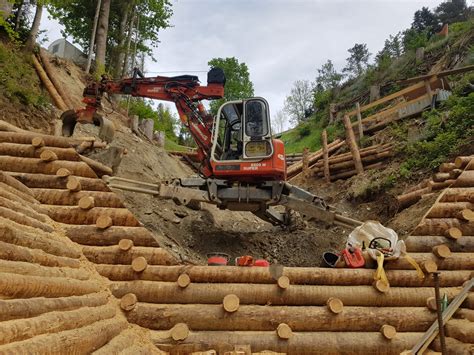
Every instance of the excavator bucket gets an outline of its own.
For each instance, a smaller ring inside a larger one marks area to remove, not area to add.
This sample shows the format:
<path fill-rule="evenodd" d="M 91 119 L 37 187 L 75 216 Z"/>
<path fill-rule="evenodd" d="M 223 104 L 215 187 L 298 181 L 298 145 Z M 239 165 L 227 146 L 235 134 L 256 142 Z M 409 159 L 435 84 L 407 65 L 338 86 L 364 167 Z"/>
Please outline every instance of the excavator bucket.
<path fill-rule="evenodd" d="M 103 140 L 109 143 L 113 140 L 115 132 L 114 126 L 113 122 L 107 119 L 96 113 L 93 114 L 92 123 L 95 125 L 100 127 L 99 133 L 99 137 Z M 77 122 L 86 123 L 90 123 L 86 120 L 82 121 L 80 115 L 74 110 L 68 110 L 63 113 L 60 118 L 62 121 L 62 135 L 68 137 L 72 136 Z"/>

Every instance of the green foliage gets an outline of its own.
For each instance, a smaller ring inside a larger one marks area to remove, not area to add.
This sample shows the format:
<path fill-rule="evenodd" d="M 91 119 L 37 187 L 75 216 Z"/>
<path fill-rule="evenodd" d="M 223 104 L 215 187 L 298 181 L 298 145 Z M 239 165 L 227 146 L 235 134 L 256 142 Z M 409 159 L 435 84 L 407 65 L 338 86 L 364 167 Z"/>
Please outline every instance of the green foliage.
<path fill-rule="evenodd" d="M 241 63 L 234 57 L 228 57 L 226 58 L 214 58 L 209 61 L 208 64 L 211 68 L 219 67 L 224 71 L 226 78 L 225 90 L 224 97 L 221 99 L 212 101 L 210 104 L 211 112 L 215 115 L 217 112 L 219 107 L 226 101 L 242 99 L 254 96 L 254 92 L 253 83 L 251 82 L 248 68 L 245 63 Z"/>
<path fill-rule="evenodd" d="M 335 70 L 334 66 L 331 60 L 329 60 L 324 64 L 323 64 L 321 68 L 317 70 L 318 74 L 316 78 L 316 84 L 318 88 L 320 87 L 324 90 L 333 89 L 337 87 L 340 83 L 344 76 L 343 74 L 339 73 Z"/>
<path fill-rule="evenodd" d="M 298 124 L 299 123 L 304 122 L 311 113 L 313 109 L 313 90 L 309 81 L 307 80 L 296 80 L 294 83 L 290 93 L 285 100 L 284 110 L 288 114 L 290 118 L 290 122 Z"/>
<path fill-rule="evenodd" d="M 469 12 L 466 2 L 466 0 L 449 0 L 451 1 L 446 1 L 440 4 L 435 10 L 435 14 L 438 20 L 442 24 L 450 24 L 456 22 L 463 21 L 467 20 Z"/>
<path fill-rule="evenodd" d="M 424 30 L 420 32 L 416 30 L 411 28 L 404 31 L 403 34 L 403 46 L 405 52 L 409 51 L 413 51 L 421 47 L 425 47 L 428 42 L 429 36 L 429 30 Z"/>
<path fill-rule="evenodd" d="M 474 136 L 474 92 L 466 96 L 462 96 L 452 95 L 445 104 L 442 111 L 434 110 L 427 112 L 423 115 L 427 122 L 424 137 L 422 140 L 409 144 L 405 148 L 404 152 L 408 158 L 401 166 L 401 172 L 402 176 L 408 176 L 413 170 L 422 169 L 434 169 L 461 146 Z"/>
<path fill-rule="evenodd" d="M 314 109 L 317 111 L 326 111 L 330 103 L 333 98 L 332 91 L 330 90 L 326 90 L 322 91 L 315 91 L 314 94 Z"/>
<path fill-rule="evenodd" d="M 427 32 L 430 36 L 440 29 L 439 20 L 436 15 L 432 12 L 426 7 L 421 7 L 423 8 L 415 12 L 413 22 L 411 28 L 415 30 L 415 31 L 419 33 L 423 32 Z"/>
<path fill-rule="evenodd" d="M 7 35 L 10 41 L 14 43 L 18 43 L 19 36 L 17 32 L 14 29 L 11 23 L 7 20 L 3 18 L 1 11 L 0 12 L 0 30 L 3 30 Z"/>
<path fill-rule="evenodd" d="M 35 71 L 30 61 L 30 57 L 25 55 L 18 49 L 12 46 L 7 46 L 0 42 L 0 93 L 14 103 L 20 103 L 27 106 L 41 107 L 47 104 L 49 100 L 42 92 L 39 87 L 39 80 Z"/>
<path fill-rule="evenodd" d="M 347 58 L 347 66 L 342 70 L 350 75 L 356 76 L 361 75 L 368 65 L 368 62 L 370 55 L 369 51 L 366 44 L 355 44 L 352 48 L 348 49 L 349 54 L 350 52 L 350 57 Z"/>

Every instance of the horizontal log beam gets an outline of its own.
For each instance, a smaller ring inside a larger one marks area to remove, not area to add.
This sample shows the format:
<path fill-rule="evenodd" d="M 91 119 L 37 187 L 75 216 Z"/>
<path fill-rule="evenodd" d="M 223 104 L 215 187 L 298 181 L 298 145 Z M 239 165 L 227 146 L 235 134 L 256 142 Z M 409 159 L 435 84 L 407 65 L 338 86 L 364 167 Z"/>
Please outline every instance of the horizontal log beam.
<path fill-rule="evenodd" d="M 452 252 L 465 252 L 474 253 L 474 236 L 468 236 L 462 237 L 456 240 L 441 236 L 409 236 L 405 241 L 406 246 L 408 251 L 413 252 L 431 252 L 432 248 L 435 246 L 443 244 L 447 245 Z"/>
<path fill-rule="evenodd" d="M 32 263 L 35 263 L 46 266 L 80 268 L 80 260 L 66 257 L 52 255 L 38 249 L 31 249 L 29 248 L 7 243 L 0 241 L 0 259 L 15 261 L 20 261 Z"/>
<path fill-rule="evenodd" d="M 76 353 L 87 354 L 101 347 L 128 326 L 128 323 L 122 318 L 118 316 L 115 318 L 99 321 L 87 326 L 76 329 L 68 330 L 56 333 L 35 337 L 29 339 L 0 346 L 0 352 L 12 354 L 25 353 L 71 354 Z"/>
<path fill-rule="evenodd" d="M 82 210 L 80 207 L 72 206 L 43 205 L 48 214 L 54 221 L 69 224 L 81 225 L 86 224 L 95 224 L 97 220 L 100 216 L 109 216 L 112 220 L 112 225 L 119 226 L 125 226 L 136 227 L 140 226 L 140 222 L 135 217 L 127 208 L 115 208 L 95 207 L 89 210 Z"/>
<path fill-rule="evenodd" d="M 47 267 L 33 263 L 23 262 L 17 261 L 1 260 L 0 258 L 0 272 L 11 273 L 22 275 L 31 276 L 54 277 L 63 277 L 75 279 L 80 280 L 88 280 L 92 273 L 81 268 L 55 267 Z"/>
<path fill-rule="evenodd" d="M 415 259 L 418 264 L 422 264 L 427 261 L 434 261 L 438 266 L 438 270 L 474 270 L 474 253 L 452 253 L 450 257 L 446 258 L 437 258 L 434 254 L 430 253 L 410 253 L 409 255 L 414 259 Z M 388 270 L 393 269 L 413 269 L 413 266 L 404 258 L 399 258 L 399 259 L 388 262 L 383 266 Z"/>
<path fill-rule="evenodd" d="M 450 319 L 446 325 L 446 335 L 453 338 L 458 340 L 464 343 L 474 343 L 474 323 L 466 319 Z"/>
<path fill-rule="evenodd" d="M 139 280 L 175 282 L 181 274 L 188 275 L 192 283 L 238 283 L 261 284 L 275 284 L 276 280 L 268 268 L 262 268 L 258 267 L 250 268 L 227 266 L 156 266 L 150 265 L 140 274 L 135 273 L 129 265 L 117 265 L 97 264 L 95 269 L 102 275 L 113 281 L 126 281 Z M 359 285 L 372 285 L 375 269 L 342 269 L 322 268 L 284 267 L 281 274 L 287 277 L 292 285 L 300 284 L 313 285 L 338 285 L 342 286 Z M 433 286 L 433 280 L 429 276 L 421 280 L 415 270 L 387 270 L 387 276 L 391 286 L 412 287 Z M 462 285 L 465 281 L 470 279 L 471 271 L 443 271 L 443 276 L 439 279 L 442 287 Z"/>
<path fill-rule="evenodd" d="M 440 202 L 467 202 L 474 203 L 474 189 L 470 188 L 449 188 L 444 192 L 440 199 Z"/>
<path fill-rule="evenodd" d="M 0 206 L 25 215 L 28 217 L 39 221 L 45 223 L 48 219 L 46 214 L 39 213 L 33 208 L 27 204 L 18 202 L 18 200 L 13 200 L 6 198 L 4 194 L 0 194 Z"/>
<path fill-rule="evenodd" d="M 36 173 L 50 175 L 55 175 L 58 169 L 65 168 L 69 170 L 73 175 L 92 178 L 96 178 L 97 176 L 91 168 L 85 162 L 73 162 L 65 160 L 58 160 L 49 162 L 45 162 L 40 159 L 34 158 L 24 158 L 5 156 L 0 156 L 0 169 L 7 172 L 30 173 Z"/>
<path fill-rule="evenodd" d="M 24 173 L 9 172 L 9 174 L 17 179 L 25 185 L 30 188 L 38 188 L 61 189 L 66 189 L 67 181 L 68 181 L 67 177 L 63 177 L 54 175 Z M 82 191 L 104 191 L 109 192 L 111 191 L 103 181 L 99 179 L 95 178 L 88 178 L 76 176 L 77 180 L 78 179 L 81 185 Z"/>
<path fill-rule="evenodd" d="M 249 345 L 252 352 L 268 351 L 269 350 L 281 353 L 296 354 L 312 354 L 316 353 L 323 354 L 336 354 L 351 353 L 368 354 L 373 353 L 376 348 L 377 353 L 387 355 L 391 354 L 398 355 L 404 350 L 414 346 L 423 333 L 399 333 L 390 343 L 377 332 L 370 333 L 352 332 L 294 332 L 290 340 L 279 339 L 275 331 L 262 332 L 228 332 L 222 331 L 190 332 L 185 340 L 176 342 L 171 339 L 168 331 L 151 331 L 151 339 L 159 349 L 176 354 L 190 353 L 212 349 L 220 354 L 229 351 L 234 351 L 234 346 L 244 344 Z"/>
<path fill-rule="evenodd" d="M 45 298 L 43 297 L 37 298 L 5 300 L 0 300 L 0 321 L 6 321 L 21 318 L 29 318 L 37 316 L 44 313 L 55 311 L 64 311 L 77 309 L 83 307 L 95 307 L 103 305 L 108 302 L 109 294 L 105 292 L 100 292 L 79 296 L 75 296 L 55 298 Z"/>
<path fill-rule="evenodd" d="M 62 137 L 30 132 L 26 131 L 18 132 L 9 132 L 0 130 L 0 142 L 3 143 L 30 144 L 32 144 L 33 138 L 37 137 L 42 139 L 44 143 L 44 146 L 63 148 L 68 148 L 79 145 L 85 141 L 81 139 L 71 138 Z"/>
<path fill-rule="evenodd" d="M 45 189 L 35 188 L 31 189 L 36 199 L 44 204 L 55 205 L 62 205 L 77 206 L 80 199 L 84 197 L 94 197 L 95 207 L 124 208 L 124 204 L 117 194 L 112 192 L 92 191 L 80 191 L 73 193 L 65 189 Z"/>
<path fill-rule="evenodd" d="M 474 170 L 466 170 L 460 175 L 459 175 L 453 184 L 452 187 L 474 187 Z"/>
<path fill-rule="evenodd" d="M 57 158 L 60 160 L 76 161 L 80 161 L 79 155 L 73 147 L 68 148 L 48 147 L 46 146 L 37 148 L 30 144 L 3 143 L 0 146 L 0 155 L 14 156 L 18 157 L 29 158 L 40 158 L 42 152 L 46 151 L 50 151 L 56 154 Z"/>
<path fill-rule="evenodd" d="M 109 176 L 113 175 L 113 169 L 99 162 L 89 158 L 81 155 L 80 159 L 88 165 L 89 165 L 92 170 L 97 174 L 97 176 L 101 177 L 105 175 L 109 175 Z"/>
<path fill-rule="evenodd" d="M 138 303 L 136 307 L 126 315 L 128 320 L 143 327 L 156 330 L 164 330 L 172 328 L 176 323 L 185 323 L 193 331 L 206 330 L 250 331 L 274 331 L 280 323 L 286 323 L 294 331 L 344 331 L 377 332 L 385 324 L 389 324 L 395 327 L 398 332 L 425 332 L 436 319 L 436 313 L 429 310 L 425 307 L 344 307 L 343 312 L 336 316 L 325 306 L 282 306 L 261 306 L 241 305 L 236 313 L 228 314 L 221 305 L 205 305 L 199 304 L 182 305 Z"/>
<path fill-rule="evenodd" d="M 378 307 L 403 306 L 422 307 L 426 305 L 427 298 L 434 296 L 434 289 L 430 287 L 398 288 L 393 286 L 383 297 L 373 286 L 325 286 L 293 285 L 282 291 L 277 285 L 259 284 L 238 284 L 234 283 L 204 284 L 192 283 L 182 290 L 173 282 L 137 281 L 112 282 L 110 287 L 114 296 L 121 297 L 128 293 L 134 293 L 140 302 L 161 303 L 178 303 L 182 304 L 195 303 L 201 303 L 220 304 L 226 295 L 235 294 L 240 300 L 240 304 L 273 305 L 325 305 L 328 299 L 332 297 L 340 299 L 345 306 L 374 306 Z M 450 300 L 461 291 L 457 288 L 442 288 L 441 292 L 446 294 Z"/>
<path fill-rule="evenodd" d="M 4 184 L 9 186 L 15 190 L 21 195 L 27 196 L 24 199 L 34 203 L 34 200 L 33 195 L 30 189 L 20 182 L 8 174 L 4 172 L 0 171 L 0 182 Z"/>
<path fill-rule="evenodd" d="M 116 312 L 116 308 L 109 304 L 104 306 L 94 307 L 87 307 L 66 311 L 65 310 L 49 312 L 32 318 L 13 320 L 0 323 L 0 345 L 8 343 L 15 342 L 34 337 L 42 334 L 55 333 L 67 330 L 83 327 L 95 322 L 111 318 L 115 316 Z"/>
<path fill-rule="evenodd" d="M 453 227 L 460 229 L 463 235 L 474 235 L 474 222 L 467 222 L 461 221 L 455 218 L 424 218 L 420 223 L 414 230 L 411 234 L 416 235 L 437 235 L 441 236 L 445 235 L 446 230 Z"/>
<path fill-rule="evenodd" d="M 90 280 L 86 281 L 64 278 L 53 278 L 34 276 L 26 276 L 8 273 L 0 273 L 0 295 L 10 297 L 24 298 L 35 297 L 60 297 L 86 294 L 98 292 L 102 288 L 99 284 Z"/>
<path fill-rule="evenodd" d="M 15 223 L 15 224 L 29 227 L 33 227 L 30 229 L 36 229 L 40 231 L 47 232 L 53 232 L 54 228 L 48 224 L 40 221 L 36 219 L 24 214 L 11 209 L 0 206 L 0 219 L 3 223 L 7 223 L 10 221 Z"/>
<path fill-rule="evenodd" d="M 469 202 L 437 202 L 431 208 L 426 215 L 426 218 L 459 218 L 460 212 L 466 209 L 474 209 L 474 205 Z"/>
<path fill-rule="evenodd" d="M 176 265 L 177 261 L 169 252 L 162 248 L 140 247 L 133 247 L 127 251 L 122 250 L 117 246 L 106 246 L 102 247 L 90 246 L 82 246 L 83 253 L 88 259 L 90 261 L 97 264 L 131 264 L 134 259 L 141 257 L 145 258 L 146 262 L 151 265 Z"/>
<path fill-rule="evenodd" d="M 68 225 L 70 226 L 65 226 L 66 236 L 78 244 L 96 246 L 107 246 L 116 245 L 123 239 L 128 239 L 132 240 L 134 245 L 137 246 L 158 247 L 159 245 L 150 231 L 143 227 L 137 227 L 115 226 L 110 227 L 105 230 L 99 230 L 93 225 Z"/>

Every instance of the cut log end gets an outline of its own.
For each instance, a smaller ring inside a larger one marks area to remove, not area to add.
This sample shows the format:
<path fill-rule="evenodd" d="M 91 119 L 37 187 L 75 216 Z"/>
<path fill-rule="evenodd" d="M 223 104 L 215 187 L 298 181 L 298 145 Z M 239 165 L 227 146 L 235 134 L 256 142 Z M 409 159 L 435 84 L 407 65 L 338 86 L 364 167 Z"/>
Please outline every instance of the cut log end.
<path fill-rule="evenodd" d="M 137 301 L 137 297 L 136 295 L 132 293 L 128 293 L 123 296 L 120 301 L 120 308 L 126 311 L 130 311 L 134 309 L 136 305 Z"/>
<path fill-rule="evenodd" d="M 45 143 L 43 138 L 41 137 L 34 137 L 32 140 L 31 145 L 32 143 L 33 147 L 38 148 L 45 146 Z"/>
<path fill-rule="evenodd" d="M 389 340 L 393 339 L 396 335 L 397 333 L 396 328 L 390 325 L 383 325 L 380 329 L 380 333 L 387 339 Z"/>
<path fill-rule="evenodd" d="M 131 249 L 133 246 L 133 241 L 129 239 L 121 239 L 118 244 L 119 249 L 123 251 L 127 251 Z"/>
<path fill-rule="evenodd" d="M 465 209 L 460 212 L 459 211 L 459 215 L 460 219 L 462 219 L 469 222 L 474 221 L 474 211 L 473 211 L 469 209 Z"/>
<path fill-rule="evenodd" d="M 335 314 L 338 314 L 342 312 L 343 310 L 343 303 L 340 299 L 331 297 L 332 298 L 329 298 L 327 302 L 327 306 L 330 311 Z"/>
<path fill-rule="evenodd" d="M 86 210 L 88 210 L 94 207 L 95 205 L 95 201 L 93 197 L 91 196 L 84 196 L 79 200 L 78 205 L 81 209 Z"/>
<path fill-rule="evenodd" d="M 188 274 L 182 274 L 178 276 L 177 282 L 178 286 L 182 288 L 186 288 L 191 282 L 191 280 Z"/>
<path fill-rule="evenodd" d="M 68 179 L 66 186 L 67 189 L 72 192 L 76 192 L 81 190 L 81 184 L 78 178 L 74 177 L 75 176 L 70 176 Z"/>
<path fill-rule="evenodd" d="M 444 245 L 439 245 L 432 248 L 432 251 L 437 257 L 442 258 L 447 258 L 451 256 L 451 251 L 448 246 L 443 244 Z"/>
<path fill-rule="evenodd" d="M 287 289 L 290 285 L 290 281 L 288 277 L 286 276 L 280 276 L 277 281 L 278 287 L 282 289 Z"/>
<path fill-rule="evenodd" d="M 113 222 L 110 216 L 99 216 L 96 221 L 96 227 L 99 229 L 103 230 L 108 228 L 112 226 L 113 224 Z"/>
<path fill-rule="evenodd" d="M 437 305 L 435 297 L 429 297 L 426 301 L 426 305 L 428 309 L 432 311 L 436 311 L 437 309 Z"/>
<path fill-rule="evenodd" d="M 64 168 L 59 168 L 56 173 L 56 176 L 63 177 L 67 177 L 71 175 L 72 174 L 68 169 Z"/>
<path fill-rule="evenodd" d="M 178 323 L 170 330 L 170 334 L 173 340 L 178 341 L 185 340 L 189 335 L 189 330 L 188 326 L 184 323 Z"/>
<path fill-rule="evenodd" d="M 374 288 L 378 290 L 378 291 L 382 293 L 386 293 L 389 291 L 390 287 L 391 286 L 387 283 L 381 280 L 376 280 L 373 284 Z"/>
<path fill-rule="evenodd" d="M 49 162 L 53 161 L 58 160 L 58 156 L 53 151 L 49 150 L 43 150 L 40 155 L 40 159 L 45 162 Z"/>
<path fill-rule="evenodd" d="M 237 296 L 233 294 L 228 294 L 230 295 L 226 295 L 223 300 L 223 306 L 225 310 L 226 311 L 231 313 L 237 311 L 240 305 L 240 300 Z"/>
<path fill-rule="evenodd" d="M 462 232 L 460 229 L 455 227 L 450 227 L 452 228 L 447 229 L 445 233 L 445 236 L 452 239 L 458 239 L 462 236 Z"/>
<path fill-rule="evenodd" d="M 438 266 L 437 266 L 436 262 L 435 262 L 431 260 L 428 260 L 421 264 L 423 271 L 424 269 L 425 273 L 429 273 L 428 274 L 436 272 L 438 270 Z"/>
<path fill-rule="evenodd" d="M 289 325 L 285 324 L 286 323 L 282 323 L 278 325 L 277 330 L 277 334 L 279 338 L 284 339 L 289 339 L 291 338 L 293 334 L 292 330 Z"/>
<path fill-rule="evenodd" d="M 132 265 L 131 263 L 132 269 L 136 272 L 140 272 L 144 271 L 147 267 L 148 264 L 147 263 L 146 259 L 142 256 L 141 256 L 132 260 Z"/>

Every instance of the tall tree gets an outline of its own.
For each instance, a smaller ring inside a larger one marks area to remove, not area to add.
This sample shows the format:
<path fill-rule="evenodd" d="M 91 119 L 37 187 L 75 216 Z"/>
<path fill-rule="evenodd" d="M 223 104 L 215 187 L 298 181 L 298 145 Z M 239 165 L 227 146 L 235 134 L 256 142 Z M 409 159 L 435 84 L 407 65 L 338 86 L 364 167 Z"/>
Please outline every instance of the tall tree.
<path fill-rule="evenodd" d="M 435 14 L 441 24 L 449 24 L 453 23 L 467 20 L 469 11 L 465 0 L 451 0 L 441 3 L 435 10 Z"/>
<path fill-rule="evenodd" d="M 218 109 L 225 101 L 242 99 L 254 96 L 254 91 L 253 84 L 250 79 L 249 71 L 247 66 L 244 62 L 240 63 L 235 57 L 228 57 L 226 58 L 214 58 L 209 61 L 208 64 L 211 68 L 218 67 L 222 69 L 226 77 L 226 81 L 224 95 L 222 99 L 212 101 L 210 105 L 211 111 L 215 115 Z"/>
<path fill-rule="evenodd" d="M 327 62 L 321 66 L 321 68 L 317 70 L 318 74 L 316 78 L 316 84 L 321 85 L 324 90 L 333 89 L 339 85 L 344 76 L 343 74 L 337 72 L 331 60 L 327 60 Z"/>
<path fill-rule="evenodd" d="M 420 32 L 427 31 L 430 36 L 439 30 L 439 21 L 437 17 L 434 13 L 430 11 L 428 7 L 422 7 L 422 9 L 415 11 L 414 18 L 411 27 L 413 29 L 420 33 Z"/>
<path fill-rule="evenodd" d="M 352 48 L 348 49 L 349 54 L 350 52 L 350 57 L 347 58 L 347 66 L 342 70 L 355 76 L 361 75 L 368 66 L 368 62 L 370 55 L 366 44 L 355 44 Z"/>
<path fill-rule="evenodd" d="M 28 51 L 32 51 L 35 45 L 37 36 L 38 34 L 41 21 L 44 3 L 43 0 L 37 0 L 35 14 L 32 26 L 28 35 L 25 45 L 25 50 Z"/>
<path fill-rule="evenodd" d="M 99 74 L 105 71 L 106 56 L 107 44 L 107 37 L 109 25 L 109 20 L 111 0 L 102 0 L 102 3 L 100 11 L 97 30 L 96 37 L 96 67 L 99 71 Z"/>
<path fill-rule="evenodd" d="M 290 121 L 294 124 L 298 124 L 306 119 L 306 113 L 312 109 L 313 99 L 313 90 L 309 81 L 307 80 L 298 80 L 294 82 L 294 83 L 290 93 L 286 98 L 284 108 L 285 112 L 290 116 Z"/>
<path fill-rule="evenodd" d="M 273 133 L 279 133 L 283 132 L 285 125 L 286 121 L 287 121 L 285 113 L 283 110 L 279 110 L 274 116 L 272 120 L 272 125 Z"/>

